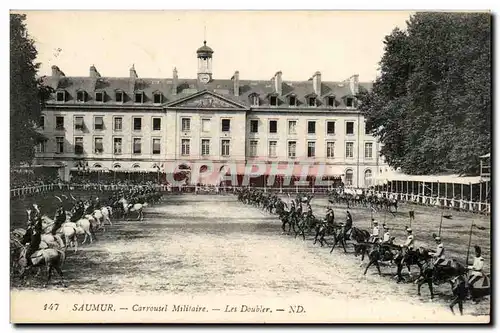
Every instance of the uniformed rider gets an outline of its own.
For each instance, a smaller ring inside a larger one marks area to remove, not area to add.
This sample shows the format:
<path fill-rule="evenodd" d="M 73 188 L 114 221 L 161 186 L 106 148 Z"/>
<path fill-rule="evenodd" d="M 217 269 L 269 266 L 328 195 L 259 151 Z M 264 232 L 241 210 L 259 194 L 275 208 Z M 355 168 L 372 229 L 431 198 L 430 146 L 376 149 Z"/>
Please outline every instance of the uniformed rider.
<path fill-rule="evenodd" d="M 379 238 L 379 232 L 380 232 L 379 228 L 378 223 L 376 220 L 372 219 L 373 227 L 372 233 L 370 237 L 369 242 L 374 243 L 378 242 Z"/>
<path fill-rule="evenodd" d="M 468 281 L 468 285 L 471 286 L 478 280 L 483 276 L 484 260 L 484 259 L 481 255 L 481 249 L 479 246 L 475 245 L 475 256 L 474 261 L 472 266 L 468 266 L 470 273 Z"/>
<path fill-rule="evenodd" d="M 390 230 L 390 228 L 384 224 L 383 226 L 384 232 L 383 236 L 382 243 L 387 244 L 391 241 Z"/>
<path fill-rule="evenodd" d="M 435 258 L 434 262 L 434 266 L 437 266 L 441 264 L 445 261 L 444 252 L 444 246 L 440 237 L 436 235 L 435 240 L 437 245 L 436 250 L 436 251 L 431 253 L 431 255 Z"/>
<path fill-rule="evenodd" d="M 405 248 L 410 251 L 413 251 L 414 247 L 414 234 L 413 236 L 411 227 L 406 229 L 407 233 L 407 238 L 406 242 L 401 246 L 404 248 Z"/>

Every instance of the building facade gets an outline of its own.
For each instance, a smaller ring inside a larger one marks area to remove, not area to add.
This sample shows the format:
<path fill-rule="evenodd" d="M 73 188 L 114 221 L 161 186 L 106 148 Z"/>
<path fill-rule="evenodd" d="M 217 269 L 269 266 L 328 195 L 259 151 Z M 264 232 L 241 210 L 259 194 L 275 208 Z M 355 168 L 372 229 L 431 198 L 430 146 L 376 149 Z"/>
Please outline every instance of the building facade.
<path fill-rule="evenodd" d="M 186 162 L 209 161 L 220 170 L 229 163 L 236 164 L 239 170 L 256 161 L 268 164 L 277 163 L 300 163 L 312 166 L 324 165 L 326 176 L 342 179 L 347 186 L 364 187 L 373 185 L 375 179 L 388 169 L 380 154 L 380 143 L 365 130 L 365 118 L 358 108 L 356 97 L 360 89 L 371 89 L 371 83 L 358 82 L 357 74 L 341 82 L 322 81 L 321 72 L 316 72 L 307 81 L 285 81 L 280 70 L 269 80 L 243 80 L 237 70 L 231 79 L 217 79 L 212 72 L 213 50 L 205 44 L 195 52 L 198 59 L 198 78 L 181 79 L 174 67 L 172 78 L 139 78 L 134 67 L 130 68 L 129 77 L 103 77 L 94 66 L 90 66 L 89 77 L 68 77 L 56 66 L 52 66 L 52 75 L 45 80 L 55 91 L 43 110 L 39 130 L 46 139 L 37 146 L 36 163 L 43 165 L 58 163 L 65 167 L 65 178 L 84 164 L 92 169 L 118 171 L 128 170 L 155 171 L 166 163 L 181 160 Z"/>

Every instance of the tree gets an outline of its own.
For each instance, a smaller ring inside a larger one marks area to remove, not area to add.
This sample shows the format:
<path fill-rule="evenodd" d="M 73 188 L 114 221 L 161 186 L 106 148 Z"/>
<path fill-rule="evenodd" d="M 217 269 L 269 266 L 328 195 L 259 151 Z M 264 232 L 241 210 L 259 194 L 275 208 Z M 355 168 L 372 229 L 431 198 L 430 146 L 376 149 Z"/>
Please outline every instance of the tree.
<path fill-rule="evenodd" d="M 33 41 L 28 34 L 25 23 L 26 15 L 10 14 L 10 141 L 11 145 L 10 162 L 12 167 L 21 163 L 31 163 L 34 156 L 34 147 L 39 137 L 34 125 L 38 123 L 43 105 L 50 95 L 52 88 L 43 84 L 44 78 L 37 78 L 39 63 L 35 62 L 37 51 Z"/>
<path fill-rule="evenodd" d="M 491 143 L 491 15 L 479 13 L 440 13 L 417 13 L 408 20 L 406 32 L 396 29 L 384 39 L 385 49 L 380 64 L 381 75 L 377 78 L 371 91 L 360 94 L 360 109 L 366 114 L 368 130 L 378 137 L 383 145 L 382 154 L 390 165 L 411 174 L 426 174 L 450 171 L 462 174 L 478 172 L 479 156 L 490 151 Z"/>

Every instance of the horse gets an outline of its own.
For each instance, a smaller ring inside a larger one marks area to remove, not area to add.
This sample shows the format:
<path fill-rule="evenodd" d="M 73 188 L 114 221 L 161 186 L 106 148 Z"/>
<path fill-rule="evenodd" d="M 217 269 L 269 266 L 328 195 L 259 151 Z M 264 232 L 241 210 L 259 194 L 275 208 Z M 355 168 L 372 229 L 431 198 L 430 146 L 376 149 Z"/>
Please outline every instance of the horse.
<path fill-rule="evenodd" d="M 465 275 L 467 269 L 463 265 L 456 261 L 451 259 L 446 261 L 443 265 L 436 266 L 432 264 L 432 260 L 428 260 L 422 267 L 420 277 L 415 281 L 418 285 L 418 289 L 417 292 L 418 296 L 421 296 L 420 290 L 422 285 L 426 283 L 428 285 L 432 300 L 434 297 L 433 288 L 433 284 L 437 284 L 436 285 L 449 282 L 453 289 L 452 280 L 456 277 L 460 275 Z"/>
<path fill-rule="evenodd" d="M 343 232 L 339 232 L 335 238 L 335 241 L 330 252 L 332 254 L 333 250 L 339 241 L 342 245 L 345 253 L 347 253 L 346 246 L 346 240 L 351 239 L 355 241 L 359 244 L 360 243 L 365 243 L 369 240 L 370 236 L 370 234 L 367 230 L 363 230 L 356 227 L 352 227 L 351 229 L 350 236 L 347 234 L 345 238 Z"/>
<path fill-rule="evenodd" d="M 420 271 L 420 276 L 422 273 L 423 263 L 431 258 L 430 254 L 428 249 L 421 248 L 415 251 L 408 250 L 404 251 L 404 248 L 400 248 L 400 250 L 394 259 L 397 266 L 397 271 L 396 275 L 398 283 L 404 280 L 402 275 L 402 271 L 405 265 L 407 268 L 409 273 L 411 273 L 410 267 L 413 265 L 417 265 Z"/>
<path fill-rule="evenodd" d="M 376 243 L 374 243 L 372 249 L 368 253 L 369 262 L 366 267 L 363 275 L 366 275 L 368 268 L 374 263 L 378 271 L 379 275 L 381 275 L 381 272 L 379 262 L 382 261 L 392 261 L 394 257 L 393 251 L 397 248 L 395 245 Z"/>
<path fill-rule="evenodd" d="M 55 221 L 45 215 L 41 217 L 42 221 L 42 229 L 44 233 L 42 236 L 42 242 L 45 239 L 51 241 L 49 237 L 53 237 L 58 243 L 61 246 L 66 248 L 72 244 L 74 248 L 75 253 L 77 252 L 78 242 L 77 238 L 77 234 L 83 234 L 85 233 L 82 228 L 78 228 L 75 224 L 75 226 L 71 225 L 72 222 L 64 222 L 61 226 L 57 231 L 55 236 L 51 235 L 52 228 L 55 222 Z M 58 234 L 63 234 L 65 242 L 62 242 L 62 238 Z"/>
<path fill-rule="evenodd" d="M 41 267 L 45 266 L 47 269 L 48 278 L 44 286 L 45 288 L 51 280 L 52 272 L 54 270 L 59 274 L 62 283 L 65 288 L 66 286 L 64 280 L 63 273 L 61 268 L 64 262 L 65 258 L 65 254 L 63 250 L 52 248 L 47 248 L 45 249 L 40 249 L 34 252 L 31 256 L 31 261 L 34 267 Z M 29 269 L 26 256 L 27 252 L 27 247 L 21 245 L 21 250 L 19 256 L 18 263 L 20 268 L 19 271 L 22 280 L 24 278 L 26 273 Z"/>
<path fill-rule="evenodd" d="M 125 198 L 122 198 L 118 201 L 122 204 L 124 212 L 124 217 L 128 217 L 129 213 L 134 211 L 138 213 L 138 217 L 137 220 L 141 220 L 142 221 L 144 216 L 143 213 L 143 208 L 148 206 L 147 202 L 142 203 L 130 204 L 128 202 Z"/>

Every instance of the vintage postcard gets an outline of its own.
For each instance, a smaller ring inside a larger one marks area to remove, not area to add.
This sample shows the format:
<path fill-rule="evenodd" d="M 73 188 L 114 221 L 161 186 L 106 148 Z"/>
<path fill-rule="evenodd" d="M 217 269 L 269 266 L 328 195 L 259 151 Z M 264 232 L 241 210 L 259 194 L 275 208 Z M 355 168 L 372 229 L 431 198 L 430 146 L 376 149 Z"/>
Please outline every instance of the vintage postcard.
<path fill-rule="evenodd" d="M 269 11 L 33 11 L 10 12 L 10 321 L 16 323 L 490 323 L 491 261 L 491 14 L 487 12 Z"/>

